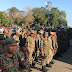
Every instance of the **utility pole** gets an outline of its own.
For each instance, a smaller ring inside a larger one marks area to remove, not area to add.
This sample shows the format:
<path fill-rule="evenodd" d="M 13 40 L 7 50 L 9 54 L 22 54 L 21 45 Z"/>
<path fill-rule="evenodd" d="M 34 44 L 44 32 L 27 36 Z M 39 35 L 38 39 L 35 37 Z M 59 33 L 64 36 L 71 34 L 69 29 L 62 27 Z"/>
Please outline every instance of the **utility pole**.
<path fill-rule="evenodd" d="M 45 2 L 47 15 L 48 15 L 48 19 L 50 19 L 49 15 L 49 11 L 52 7 L 52 3 L 50 2 Z M 50 25 L 49 20 L 47 24 L 49 28 L 51 28 Z"/>

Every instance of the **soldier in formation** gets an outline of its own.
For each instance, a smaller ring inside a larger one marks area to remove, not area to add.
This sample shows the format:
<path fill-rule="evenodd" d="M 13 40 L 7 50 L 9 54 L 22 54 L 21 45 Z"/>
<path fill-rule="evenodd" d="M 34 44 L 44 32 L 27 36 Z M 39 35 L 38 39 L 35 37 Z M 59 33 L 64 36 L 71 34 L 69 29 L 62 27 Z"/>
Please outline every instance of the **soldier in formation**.
<path fill-rule="evenodd" d="M 61 57 L 62 55 L 61 54 L 68 49 L 69 45 L 69 42 L 70 38 L 68 34 L 69 29 L 66 30 L 66 29 L 57 30 L 59 29 L 50 30 L 46 29 L 47 30 L 40 29 L 39 31 L 37 30 L 33 30 L 30 28 L 28 29 L 27 27 L 26 29 L 22 29 L 22 32 L 20 29 L 16 30 L 16 32 L 14 33 L 10 30 L 5 30 L 4 32 L 0 32 L 0 67 L 2 70 L 2 72 L 29 72 L 33 71 L 30 69 L 33 68 L 35 66 L 36 62 L 41 61 L 42 68 L 42 72 L 46 72 L 49 70 L 45 67 L 52 67 L 52 64 L 54 64 L 53 58 L 58 58 L 59 56 Z"/>

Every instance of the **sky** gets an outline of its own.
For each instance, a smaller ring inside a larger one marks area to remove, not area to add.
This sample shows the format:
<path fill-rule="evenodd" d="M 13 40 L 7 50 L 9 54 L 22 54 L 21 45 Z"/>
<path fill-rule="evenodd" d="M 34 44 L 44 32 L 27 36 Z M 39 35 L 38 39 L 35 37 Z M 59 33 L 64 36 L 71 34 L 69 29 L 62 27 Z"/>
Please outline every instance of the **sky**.
<path fill-rule="evenodd" d="M 56 7 L 57 8 L 61 11 L 65 11 L 66 15 L 66 19 L 68 23 L 67 22 L 68 26 L 71 26 L 72 28 L 72 0 L 0 0 L 0 11 L 4 11 L 12 7 L 16 7 L 17 9 L 22 10 L 27 6 L 29 6 L 33 8 L 36 7 L 46 7 L 45 4 L 45 2 L 51 2 L 52 3 L 52 7 Z"/>

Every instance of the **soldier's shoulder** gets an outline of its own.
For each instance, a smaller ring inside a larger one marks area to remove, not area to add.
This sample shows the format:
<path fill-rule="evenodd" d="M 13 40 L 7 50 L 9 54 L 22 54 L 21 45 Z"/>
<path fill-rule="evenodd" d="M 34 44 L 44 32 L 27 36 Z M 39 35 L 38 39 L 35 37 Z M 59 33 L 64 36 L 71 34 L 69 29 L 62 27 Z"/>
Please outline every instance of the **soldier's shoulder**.
<path fill-rule="evenodd" d="M 22 53 L 19 49 L 15 54 L 18 55 Z"/>
<path fill-rule="evenodd" d="M 27 36 L 28 39 L 30 36 Z"/>
<path fill-rule="evenodd" d="M 2 59 L 6 58 L 5 55 L 6 54 L 1 54 L 0 57 L 0 59 Z"/>
<path fill-rule="evenodd" d="M 17 57 L 24 57 L 24 53 L 23 52 L 19 50 L 19 51 L 16 52 Z"/>

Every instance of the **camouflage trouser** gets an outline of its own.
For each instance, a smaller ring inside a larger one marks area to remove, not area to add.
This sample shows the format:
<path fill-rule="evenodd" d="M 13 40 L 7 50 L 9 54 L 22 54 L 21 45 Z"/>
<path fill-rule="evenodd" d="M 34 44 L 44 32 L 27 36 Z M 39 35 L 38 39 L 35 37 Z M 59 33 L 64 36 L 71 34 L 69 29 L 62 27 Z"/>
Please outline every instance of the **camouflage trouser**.
<path fill-rule="evenodd" d="M 46 59 L 41 59 L 41 65 L 44 66 L 46 65 Z"/>
<path fill-rule="evenodd" d="M 40 52 L 39 47 L 37 50 L 37 58 L 39 56 Z"/>
<path fill-rule="evenodd" d="M 50 55 L 48 50 L 46 53 L 45 51 L 46 60 L 46 64 L 49 64 L 49 61 Z"/>
<path fill-rule="evenodd" d="M 50 48 L 49 55 L 49 64 L 53 58 L 53 54 L 54 55 L 51 49 Z"/>
<path fill-rule="evenodd" d="M 49 64 L 49 51 L 45 50 L 44 51 L 45 59 L 43 59 L 41 60 L 42 66 L 46 66 L 44 65 Z"/>
<path fill-rule="evenodd" d="M 28 48 L 30 52 L 29 57 L 29 61 L 31 65 L 33 63 L 31 62 L 35 60 L 34 59 L 32 55 L 34 51 L 34 48 Z"/>
<path fill-rule="evenodd" d="M 57 52 L 57 49 L 56 48 L 53 50 L 54 56 Z"/>

